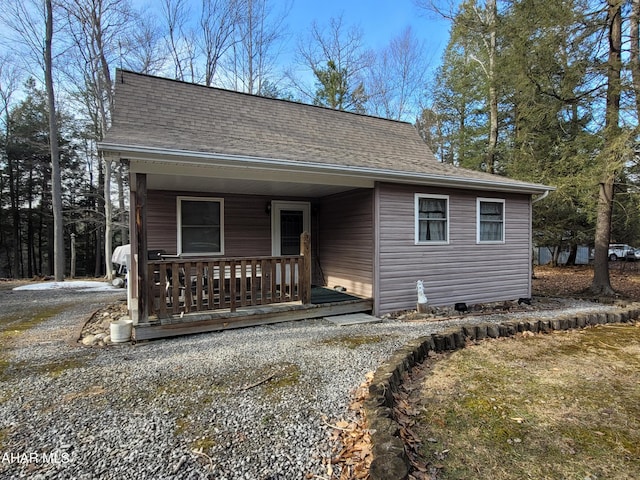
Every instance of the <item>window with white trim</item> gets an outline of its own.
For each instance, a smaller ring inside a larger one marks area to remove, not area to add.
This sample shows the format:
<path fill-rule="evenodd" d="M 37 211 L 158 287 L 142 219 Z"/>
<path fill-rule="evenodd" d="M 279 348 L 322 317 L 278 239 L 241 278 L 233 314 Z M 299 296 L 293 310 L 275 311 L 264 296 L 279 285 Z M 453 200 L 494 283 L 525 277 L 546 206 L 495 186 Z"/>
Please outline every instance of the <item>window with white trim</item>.
<path fill-rule="evenodd" d="M 431 244 L 435 243 L 444 244 L 448 243 L 449 235 L 449 197 L 444 195 L 437 195 L 415 194 L 415 244 Z"/>
<path fill-rule="evenodd" d="M 224 251 L 223 245 L 224 231 L 223 219 L 224 215 L 223 209 L 224 205 L 223 199 L 219 198 L 189 197 L 177 197 L 178 249 L 178 254 L 221 255 Z"/>
<path fill-rule="evenodd" d="M 478 243 L 504 243 L 505 239 L 505 203 L 504 199 L 477 198 L 477 239 Z"/>

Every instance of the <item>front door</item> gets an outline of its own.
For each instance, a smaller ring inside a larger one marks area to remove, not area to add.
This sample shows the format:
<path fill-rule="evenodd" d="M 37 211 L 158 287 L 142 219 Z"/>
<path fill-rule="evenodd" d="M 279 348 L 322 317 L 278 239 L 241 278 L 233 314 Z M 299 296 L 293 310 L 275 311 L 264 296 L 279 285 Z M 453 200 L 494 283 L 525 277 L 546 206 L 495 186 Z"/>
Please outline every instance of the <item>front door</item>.
<path fill-rule="evenodd" d="M 300 235 L 305 231 L 310 232 L 310 204 L 307 202 L 294 202 L 272 201 L 272 253 L 274 256 L 295 255 L 300 255 Z"/>

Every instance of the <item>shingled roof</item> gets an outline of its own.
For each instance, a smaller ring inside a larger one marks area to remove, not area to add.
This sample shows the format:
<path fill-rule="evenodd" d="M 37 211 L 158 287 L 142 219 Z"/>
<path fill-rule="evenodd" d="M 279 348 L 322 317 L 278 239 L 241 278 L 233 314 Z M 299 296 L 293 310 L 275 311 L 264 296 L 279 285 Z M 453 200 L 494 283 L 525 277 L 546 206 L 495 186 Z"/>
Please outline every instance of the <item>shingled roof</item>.
<path fill-rule="evenodd" d="M 545 186 L 522 182 L 439 163 L 412 124 L 340 111 L 288 101 L 268 98 L 120 70 L 116 74 L 115 107 L 112 117 L 112 126 L 100 146 L 104 150 L 114 151 L 140 148 L 222 155 L 324 165 L 330 167 L 366 169 L 384 172 L 400 172 L 421 175 L 452 177 L 470 181 L 494 182 L 537 194 L 550 188 Z"/>

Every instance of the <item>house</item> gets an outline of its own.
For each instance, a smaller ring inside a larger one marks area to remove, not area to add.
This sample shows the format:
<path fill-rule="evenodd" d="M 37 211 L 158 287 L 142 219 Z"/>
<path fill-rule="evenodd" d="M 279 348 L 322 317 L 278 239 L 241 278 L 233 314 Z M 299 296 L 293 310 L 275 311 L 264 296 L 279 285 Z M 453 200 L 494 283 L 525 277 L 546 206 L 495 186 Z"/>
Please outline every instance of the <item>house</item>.
<path fill-rule="evenodd" d="M 455 167 L 438 162 L 411 124 L 281 100 L 267 98 L 118 70 L 112 126 L 98 148 L 104 158 L 129 164 L 132 256 L 129 306 L 138 339 L 364 310 L 379 315 L 416 306 L 416 282 L 421 279 L 430 305 L 500 301 L 531 296 L 532 234 L 532 202 L 553 188 Z M 324 301 L 314 301 L 314 295 L 328 295 Z"/>

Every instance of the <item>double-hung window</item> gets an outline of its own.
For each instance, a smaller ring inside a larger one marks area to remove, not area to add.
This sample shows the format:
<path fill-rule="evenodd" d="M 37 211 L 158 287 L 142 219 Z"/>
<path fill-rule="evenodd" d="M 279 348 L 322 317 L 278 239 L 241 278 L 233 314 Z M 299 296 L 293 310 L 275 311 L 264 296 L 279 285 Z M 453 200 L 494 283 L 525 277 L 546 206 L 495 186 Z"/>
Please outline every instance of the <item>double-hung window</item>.
<path fill-rule="evenodd" d="M 478 243 L 504 243 L 505 239 L 505 231 L 504 227 L 505 221 L 505 201 L 501 199 L 477 198 L 477 239 Z"/>
<path fill-rule="evenodd" d="M 220 255 L 224 253 L 224 226 L 223 222 L 224 214 L 223 210 L 224 204 L 223 199 L 219 198 L 187 197 L 178 197 L 177 202 L 178 234 L 178 254 Z"/>
<path fill-rule="evenodd" d="M 437 195 L 415 194 L 415 244 L 444 244 L 448 243 L 449 233 L 449 200 L 448 196 L 442 195 Z"/>

